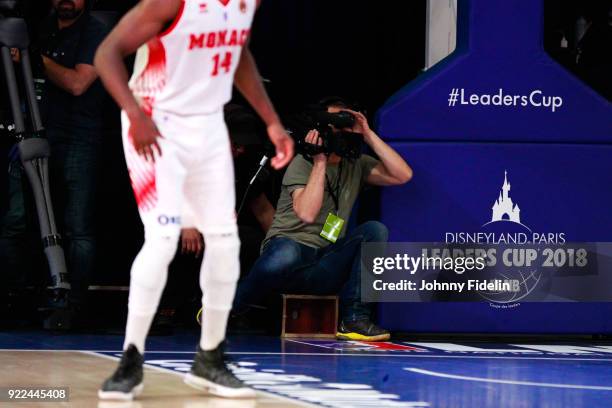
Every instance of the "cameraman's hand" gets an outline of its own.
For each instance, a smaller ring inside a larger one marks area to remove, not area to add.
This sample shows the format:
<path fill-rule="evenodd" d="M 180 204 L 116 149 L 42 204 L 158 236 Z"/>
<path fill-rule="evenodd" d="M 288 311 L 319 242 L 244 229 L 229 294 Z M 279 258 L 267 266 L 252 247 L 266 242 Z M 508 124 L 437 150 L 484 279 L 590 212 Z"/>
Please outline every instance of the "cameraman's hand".
<path fill-rule="evenodd" d="M 269 126 L 267 130 L 270 139 L 276 149 L 276 156 L 272 159 L 271 164 L 274 169 L 278 170 L 286 166 L 293 159 L 294 151 L 294 143 L 280 123 Z"/>
<path fill-rule="evenodd" d="M 319 146 L 322 146 L 322 140 L 318 131 L 316 130 L 310 130 L 305 138 L 305 142 Z M 315 164 L 320 162 L 325 163 L 327 162 L 327 157 L 323 152 L 312 157 Z"/>
<path fill-rule="evenodd" d="M 353 132 L 363 134 L 366 139 L 372 131 L 368 123 L 368 120 L 363 113 L 348 109 L 343 110 L 350 113 L 355 117 L 356 121 L 353 128 Z"/>
<path fill-rule="evenodd" d="M 130 117 L 130 128 L 129 132 L 132 137 L 132 142 L 138 154 L 144 157 L 148 161 L 155 162 L 155 148 L 160 157 L 162 152 L 157 140 L 157 139 L 162 137 L 155 124 L 152 119 L 141 110 L 132 117 Z"/>

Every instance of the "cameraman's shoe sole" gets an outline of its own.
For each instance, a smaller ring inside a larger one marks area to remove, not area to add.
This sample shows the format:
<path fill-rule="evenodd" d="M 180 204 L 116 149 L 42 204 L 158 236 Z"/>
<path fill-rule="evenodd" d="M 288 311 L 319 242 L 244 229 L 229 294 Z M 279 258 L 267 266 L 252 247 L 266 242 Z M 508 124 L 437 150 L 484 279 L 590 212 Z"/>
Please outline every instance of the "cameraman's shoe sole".
<path fill-rule="evenodd" d="M 238 388 L 234 388 L 226 387 L 189 373 L 187 373 L 183 381 L 188 385 L 194 388 L 218 397 L 242 399 L 251 399 L 256 397 L 256 394 L 254 390 L 248 387 Z"/>
<path fill-rule="evenodd" d="M 98 397 L 100 400 L 111 401 L 131 401 L 142 393 L 144 387 L 143 382 L 132 389 L 132 391 L 128 393 L 117 391 L 108 391 L 98 390 Z"/>
<path fill-rule="evenodd" d="M 353 332 L 344 333 L 338 332 L 336 334 L 336 339 L 341 340 L 365 341 L 373 342 L 384 341 L 389 340 L 391 336 L 390 333 L 387 333 L 374 336 L 368 336 Z"/>

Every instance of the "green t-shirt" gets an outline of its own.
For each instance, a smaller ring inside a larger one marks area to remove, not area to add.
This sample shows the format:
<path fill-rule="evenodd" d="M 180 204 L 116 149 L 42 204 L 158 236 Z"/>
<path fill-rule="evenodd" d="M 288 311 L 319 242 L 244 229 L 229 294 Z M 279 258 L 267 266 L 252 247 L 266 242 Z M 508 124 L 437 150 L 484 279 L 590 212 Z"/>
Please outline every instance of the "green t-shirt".
<path fill-rule="evenodd" d="M 335 190 L 341 166 L 340 193 L 338 199 L 339 208 L 337 215 L 348 222 L 354 203 L 369 174 L 379 161 L 368 155 L 362 155 L 358 160 L 351 160 L 343 159 L 339 165 L 327 165 L 326 174 L 330 184 L 326 183 L 321 211 L 313 224 L 304 224 L 293 210 L 292 192 L 298 189 L 305 188 L 311 173 L 313 164 L 301 155 L 297 155 L 290 164 L 284 176 L 280 196 L 272 225 L 263 243 L 262 248 L 273 238 L 281 236 L 290 238 L 297 242 L 311 247 L 320 248 L 327 246 L 331 243 L 319 235 L 322 230 L 329 213 L 335 213 L 335 205 L 328 186 Z M 345 236 L 346 222 L 340 236 Z"/>

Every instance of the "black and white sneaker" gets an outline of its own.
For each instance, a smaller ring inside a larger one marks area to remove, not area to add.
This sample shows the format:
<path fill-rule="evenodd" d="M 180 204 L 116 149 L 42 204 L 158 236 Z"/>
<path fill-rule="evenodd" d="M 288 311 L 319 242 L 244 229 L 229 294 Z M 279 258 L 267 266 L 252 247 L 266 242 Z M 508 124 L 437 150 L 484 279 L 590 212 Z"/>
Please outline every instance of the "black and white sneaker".
<path fill-rule="evenodd" d="M 223 351 L 223 343 L 216 348 L 215 350 L 205 351 L 198 346 L 197 352 L 190 372 L 184 378 L 185 383 L 195 388 L 216 396 L 230 398 L 256 398 L 255 391 L 247 386 L 232 373 L 225 365 Z"/>
<path fill-rule="evenodd" d="M 119 366 L 112 376 L 105 381 L 98 393 L 99 398 L 103 400 L 111 400 L 130 401 L 141 393 L 143 389 L 143 365 L 144 359 L 134 344 L 130 344 L 127 350 L 125 350 L 120 361 Z"/>
<path fill-rule="evenodd" d="M 386 341 L 390 339 L 390 332 L 377 326 L 368 319 L 349 322 L 342 321 L 337 331 L 336 338 L 340 340 L 366 341 L 373 342 Z"/>

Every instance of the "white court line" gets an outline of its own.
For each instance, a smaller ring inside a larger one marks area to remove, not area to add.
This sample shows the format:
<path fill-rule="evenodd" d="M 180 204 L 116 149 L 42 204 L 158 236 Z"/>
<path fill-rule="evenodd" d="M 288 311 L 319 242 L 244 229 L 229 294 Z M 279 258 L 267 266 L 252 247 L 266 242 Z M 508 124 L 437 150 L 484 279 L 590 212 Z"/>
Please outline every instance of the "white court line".
<path fill-rule="evenodd" d="M 227 352 L 224 354 L 233 355 L 269 355 L 292 356 L 322 356 L 345 357 L 387 357 L 410 358 L 436 358 L 459 359 L 499 359 L 522 360 L 543 360 L 566 361 L 587 361 L 612 362 L 612 358 L 568 358 L 556 355 L 551 355 L 548 357 L 530 357 L 518 355 L 514 356 L 481 356 L 447 355 L 399 354 L 351 353 L 301 353 L 271 352 Z M 102 353 L 122 353 L 122 350 L 77 350 L 37 349 L 0 349 L 0 352 L 4 351 L 11 352 L 79 352 Z M 163 354 L 195 354 L 195 351 L 191 352 L 185 351 L 148 351 L 147 349 L 146 354 L 158 353 Z"/>
<path fill-rule="evenodd" d="M 303 341 L 299 341 L 294 339 L 284 339 L 287 341 L 309 346 L 314 347 L 318 347 L 328 349 L 337 350 L 333 347 L 326 346 L 319 344 L 314 344 Z"/>
<path fill-rule="evenodd" d="M 581 385 L 569 384 L 549 383 L 545 383 L 522 381 L 507 380 L 487 378 L 475 377 L 450 374 L 437 372 L 416 368 L 404 368 L 404 370 L 420 374 L 444 378 L 468 381 L 491 383 L 515 385 L 535 386 L 557 388 L 580 389 L 604 391 L 612 391 L 612 387 L 608 386 L 597 386 Z"/>
<path fill-rule="evenodd" d="M 255 389 L 256 393 L 265 396 L 265 397 L 285 401 L 290 402 L 295 405 L 299 405 L 307 408 L 320 407 L 320 405 L 316 405 L 299 400 L 292 399 L 284 396 L 268 392 Z M 181 377 L 181 378 L 185 376 L 185 374 L 174 370 L 156 366 L 150 365 L 145 363 L 144 366 L 151 369 L 161 372 L 173 374 Z M 108 359 L 115 361 L 119 361 L 119 357 L 110 356 L 91 351 L 84 351 L 75 351 L 81 353 L 95 356 Z M 207 396 L 204 393 L 203 396 Z"/>

